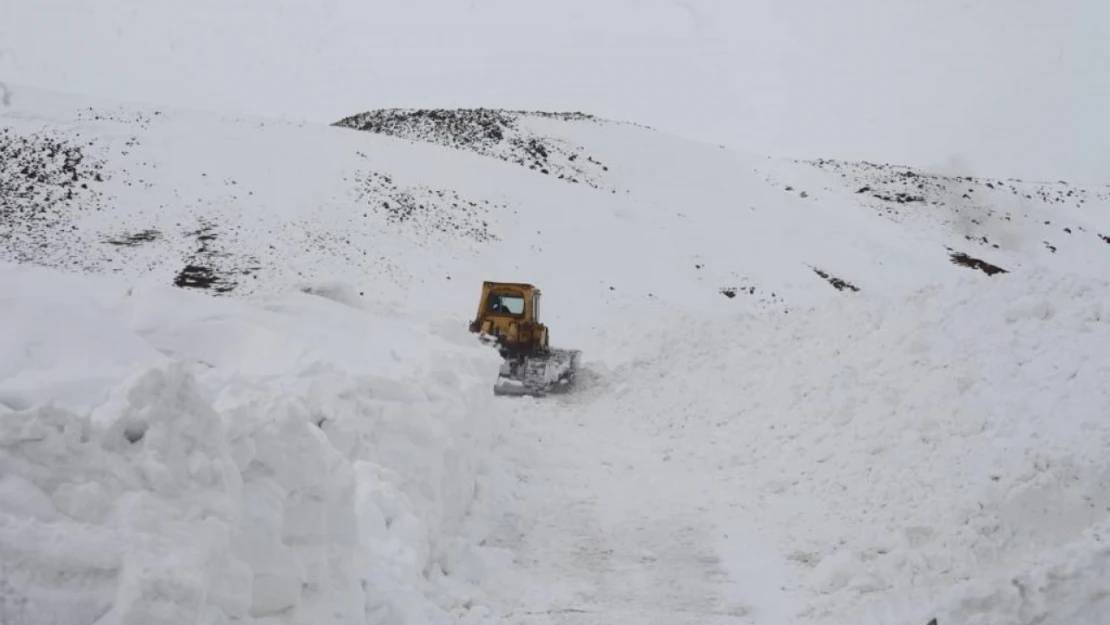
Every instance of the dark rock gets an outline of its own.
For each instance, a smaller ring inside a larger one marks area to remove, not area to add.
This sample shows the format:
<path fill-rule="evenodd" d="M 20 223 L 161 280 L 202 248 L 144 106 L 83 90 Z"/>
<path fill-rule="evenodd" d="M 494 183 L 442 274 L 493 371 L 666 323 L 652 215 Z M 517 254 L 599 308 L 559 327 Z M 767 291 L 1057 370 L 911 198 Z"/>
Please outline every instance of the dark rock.
<path fill-rule="evenodd" d="M 184 267 L 174 279 L 174 285 L 183 288 L 189 288 L 206 289 L 215 288 L 221 280 L 211 269 L 201 266 L 189 264 Z"/>
<path fill-rule="evenodd" d="M 839 278 L 835 277 L 820 269 L 815 267 L 810 268 L 818 275 L 823 278 L 839 291 L 847 289 L 857 293 L 860 289 L 856 286 Z"/>
<path fill-rule="evenodd" d="M 106 239 L 105 242 L 111 245 L 130 247 L 135 247 L 147 243 L 156 241 L 162 238 L 162 233 L 156 230 L 148 229 L 131 234 L 127 234 L 116 238 Z"/>
<path fill-rule="evenodd" d="M 985 261 L 970 256 L 964 253 L 950 250 L 950 261 L 955 264 L 975 269 L 982 271 L 988 275 L 993 275 L 999 273 L 1008 273 L 1007 271 L 997 266 Z"/>

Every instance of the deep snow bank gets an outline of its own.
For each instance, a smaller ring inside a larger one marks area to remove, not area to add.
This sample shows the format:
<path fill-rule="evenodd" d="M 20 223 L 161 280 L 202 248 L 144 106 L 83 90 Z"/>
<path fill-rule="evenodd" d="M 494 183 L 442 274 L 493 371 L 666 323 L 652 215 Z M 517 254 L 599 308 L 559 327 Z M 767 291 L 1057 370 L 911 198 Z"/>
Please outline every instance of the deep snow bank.
<path fill-rule="evenodd" d="M 500 360 L 474 344 L 463 328 L 377 317 L 357 308 L 357 297 L 331 286 L 249 305 L 164 287 L 136 290 L 106 279 L 0 264 L 0 471 L 0 623 L 218 623 L 275 617 L 274 623 L 426 623 L 473 612 L 476 591 L 461 578 L 482 555 L 459 535 L 495 431 L 489 388 Z"/>
<path fill-rule="evenodd" d="M 905 300 L 852 296 L 816 310 L 718 320 L 683 319 L 654 332 L 638 327 L 626 346 L 614 341 L 609 357 L 620 364 L 606 374 L 590 409 L 654 435 L 658 455 L 675 465 L 701 466 L 721 502 L 720 535 L 735 537 L 752 524 L 758 529 L 747 547 L 722 543 L 721 558 L 738 570 L 786 571 L 766 584 L 778 594 L 760 598 L 807 623 L 925 623 L 1000 624 L 1100 622 L 1110 610 L 1110 551 L 1106 547 L 1110 493 L 1110 285 L 1103 281 L 1040 270 L 924 289 Z M 753 565 L 751 545 L 770 546 L 782 556 Z"/>

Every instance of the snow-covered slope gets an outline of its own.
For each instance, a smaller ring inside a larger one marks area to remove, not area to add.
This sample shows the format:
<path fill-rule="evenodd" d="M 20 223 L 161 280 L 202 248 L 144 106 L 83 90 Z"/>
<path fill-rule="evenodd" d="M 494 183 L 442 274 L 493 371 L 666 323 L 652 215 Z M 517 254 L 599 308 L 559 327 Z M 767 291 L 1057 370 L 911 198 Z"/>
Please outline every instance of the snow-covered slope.
<path fill-rule="evenodd" d="M 1107 560 L 1097 547 L 1105 523 L 1110 371 L 1106 369 L 1110 198 L 1107 188 L 966 177 L 957 163 L 940 173 L 879 164 L 774 159 L 731 151 L 588 115 L 484 110 L 371 110 L 324 127 L 96 101 L 19 87 L 20 99 L 0 116 L 0 261 L 0 285 L 6 334 L 0 358 L 0 563 L 11 621 L 54 615 L 67 624 L 111 609 L 107 623 L 165 618 L 217 624 L 246 615 L 270 623 L 440 623 L 454 618 L 519 623 L 917 623 L 1078 622 L 1106 607 Z M 583 349 L 588 367 L 579 393 L 561 399 L 493 401 L 487 393 L 497 364 L 464 333 L 482 279 L 531 281 L 541 286 L 554 343 Z M 95 274 L 78 278 L 28 264 Z"/>
<path fill-rule="evenodd" d="M 535 281 L 548 293 L 547 310 L 559 341 L 589 341 L 590 331 L 572 311 L 583 305 L 609 316 L 659 308 L 730 311 L 750 306 L 789 309 L 837 296 L 842 281 L 866 292 L 886 294 L 957 277 L 969 269 L 952 263 L 952 254 L 966 254 L 1012 271 L 1035 265 L 1100 272 L 1110 251 L 1110 193 L 1104 188 L 935 176 L 902 168 L 826 162 L 802 163 L 751 156 L 671 137 L 633 125 L 565 115 L 443 112 L 444 121 L 393 111 L 347 120 L 374 133 L 79 101 L 21 88 L 20 105 L 3 114 L 5 153 L 3 172 L 5 257 L 241 294 L 273 292 L 307 279 L 338 280 L 427 309 L 468 311 L 483 278 Z M 446 150 L 423 138 L 454 146 Z"/>

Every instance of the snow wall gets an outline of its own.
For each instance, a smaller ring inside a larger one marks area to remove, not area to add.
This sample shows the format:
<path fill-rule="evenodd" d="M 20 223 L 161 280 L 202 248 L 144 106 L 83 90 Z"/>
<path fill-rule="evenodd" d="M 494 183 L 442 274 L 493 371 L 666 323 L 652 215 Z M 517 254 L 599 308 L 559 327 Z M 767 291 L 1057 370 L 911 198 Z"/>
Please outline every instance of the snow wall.
<path fill-rule="evenodd" d="M 474 343 L 464 326 L 379 318 L 360 308 L 358 295 L 340 287 L 307 288 L 267 302 L 249 303 L 163 287 L 133 288 L 110 279 L 0 264 L 0 516 L 0 621 L 7 624 L 300 623 L 427 623 L 467 617 L 470 599 L 464 577 L 468 561 L 479 557 L 458 533 L 481 476 L 496 426 L 490 389 L 499 364 L 498 356 Z"/>

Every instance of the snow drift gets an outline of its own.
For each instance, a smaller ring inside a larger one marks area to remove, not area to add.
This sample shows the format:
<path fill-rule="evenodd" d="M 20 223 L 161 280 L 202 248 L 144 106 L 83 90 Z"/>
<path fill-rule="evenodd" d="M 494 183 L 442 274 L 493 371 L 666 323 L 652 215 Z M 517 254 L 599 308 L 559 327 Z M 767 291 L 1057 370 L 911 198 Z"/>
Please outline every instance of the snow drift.
<path fill-rule="evenodd" d="M 774 594 L 752 597 L 738 577 L 737 595 L 760 603 L 760 614 L 790 615 L 791 619 L 756 622 L 855 623 L 954 623 L 984 625 L 1101 622 L 1110 610 L 1110 455 L 1110 361 L 1110 282 L 1063 272 L 1035 270 L 924 288 L 905 299 L 855 295 L 816 309 L 711 320 L 685 316 L 653 331 L 643 326 L 624 339 L 610 334 L 608 359 L 613 364 L 581 410 L 610 416 L 613 432 L 637 431 L 649 441 L 647 456 L 666 456 L 665 473 L 700 475 L 686 488 L 710 491 L 706 523 L 733 537 L 752 524 L 756 537 L 745 545 L 720 544 L 721 559 L 732 568 L 774 577 Z M 749 563 L 756 546 L 772 555 Z"/>
<path fill-rule="evenodd" d="M 131 288 L 120 281 L 0 264 L 0 321 L 4 328 L 0 365 L 0 622 L 9 623 L 108 624 L 266 622 L 299 623 L 429 623 L 466 615 L 476 589 L 443 571 L 448 560 L 456 577 L 483 557 L 460 533 L 493 439 L 495 417 L 489 391 L 500 359 L 470 341 L 464 328 L 374 316 L 333 286 L 309 289 L 326 295 L 293 292 L 251 305 L 167 287 Z"/>

